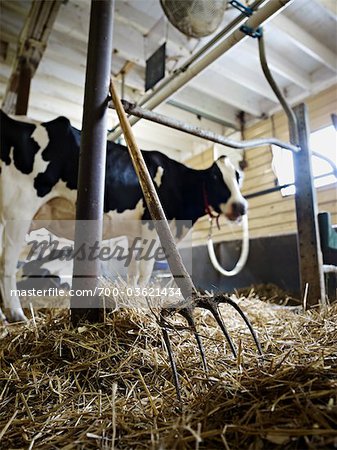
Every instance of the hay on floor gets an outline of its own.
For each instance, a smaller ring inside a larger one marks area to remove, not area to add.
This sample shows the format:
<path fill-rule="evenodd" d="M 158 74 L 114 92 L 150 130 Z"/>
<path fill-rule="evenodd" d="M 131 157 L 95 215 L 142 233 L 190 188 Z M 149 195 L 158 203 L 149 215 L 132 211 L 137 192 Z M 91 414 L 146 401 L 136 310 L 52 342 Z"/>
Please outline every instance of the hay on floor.
<path fill-rule="evenodd" d="M 107 317 L 104 324 L 81 326 L 74 330 L 69 327 L 69 315 L 66 310 L 38 312 L 29 323 L 1 327 L 0 404 L 0 447 L 4 449 L 180 449 L 319 449 L 337 448 L 337 305 L 318 311 L 303 312 L 297 308 L 289 308 L 263 302 L 255 298 L 242 298 L 237 301 L 250 318 L 260 338 L 265 354 L 264 362 L 260 362 L 250 334 L 234 310 L 228 306 L 221 306 L 222 315 L 239 350 L 238 359 L 234 360 L 223 337 L 211 316 L 206 312 L 197 313 L 198 330 L 203 337 L 210 369 L 208 377 L 203 371 L 196 344 L 190 331 L 180 328 L 170 333 L 180 375 L 183 402 L 182 410 L 176 398 L 171 371 L 159 328 L 152 314 L 139 310 L 120 310 Z M 175 318 L 174 323 L 183 324 L 182 320 Z"/>

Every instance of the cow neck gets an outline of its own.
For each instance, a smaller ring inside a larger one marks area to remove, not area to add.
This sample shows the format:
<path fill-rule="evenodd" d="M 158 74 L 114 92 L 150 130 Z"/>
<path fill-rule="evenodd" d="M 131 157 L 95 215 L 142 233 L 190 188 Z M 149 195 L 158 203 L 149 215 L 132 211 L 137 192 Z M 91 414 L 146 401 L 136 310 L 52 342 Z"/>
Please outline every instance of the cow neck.
<path fill-rule="evenodd" d="M 212 221 L 215 219 L 218 229 L 220 229 L 219 220 L 220 214 L 218 213 L 214 213 L 209 203 L 207 191 L 205 182 L 203 182 L 203 192 L 204 208 L 204 212 L 209 216 L 209 220 Z"/>
<path fill-rule="evenodd" d="M 189 168 L 185 168 L 188 169 L 185 174 L 185 183 L 188 179 L 188 189 L 182 189 L 183 196 L 184 200 L 184 209 L 188 216 L 187 218 L 194 223 L 200 218 L 206 214 L 205 209 L 205 193 L 207 193 L 207 182 L 208 170 L 198 170 Z M 210 211 L 210 204 L 209 209 Z"/>

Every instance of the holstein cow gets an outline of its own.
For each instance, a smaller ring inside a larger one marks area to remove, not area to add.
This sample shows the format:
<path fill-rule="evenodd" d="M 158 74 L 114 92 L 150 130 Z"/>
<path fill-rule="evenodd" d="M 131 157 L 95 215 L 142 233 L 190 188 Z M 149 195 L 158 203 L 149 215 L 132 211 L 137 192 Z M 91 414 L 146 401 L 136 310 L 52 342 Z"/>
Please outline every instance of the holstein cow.
<path fill-rule="evenodd" d="M 67 118 L 59 117 L 49 122 L 38 123 L 22 117 L 18 120 L 11 118 L 1 111 L 1 167 L 0 198 L 2 249 L 0 268 L 0 281 L 1 293 L 7 318 L 13 321 L 25 319 L 18 297 L 9 294 L 16 289 L 16 275 L 18 260 L 24 240 L 33 220 L 37 218 L 62 219 L 75 219 L 75 210 L 80 139 L 80 132 L 72 126 Z M 237 173 L 228 158 L 222 157 L 206 170 L 193 170 L 157 151 L 144 151 L 143 155 L 151 176 L 155 183 L 166 215 L 169 220 L 188 220 L 192 225 L 207 212 L 223 213 L 229 220 L 235 220 L 245 213 L 247 204 L 240 192 Z M 130 239 L 135 230 L 125 228 L 125 220 L 151 219 L 126 147 L 107 141 L 107 150 L 104 207 L 104 212 L 110 226 L 105 227 L 105 239 L 126 234 Z M 154 260 L 150 261 L 139 261 L 138 267 L 132 269 L 135 283 L 144 284 L 148 281 L 152 271 Z"/>

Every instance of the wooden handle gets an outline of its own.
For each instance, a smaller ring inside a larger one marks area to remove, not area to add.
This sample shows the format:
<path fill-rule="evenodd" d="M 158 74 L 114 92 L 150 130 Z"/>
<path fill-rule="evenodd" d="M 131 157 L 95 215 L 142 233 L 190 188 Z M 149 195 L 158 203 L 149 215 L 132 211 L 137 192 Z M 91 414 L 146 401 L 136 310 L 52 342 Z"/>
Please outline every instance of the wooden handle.
<path fill-rule="evenodd" d="M 110 84 L 110 92 L 124 135 L 132 162 L 137 175 L 148 207 L 167 258 L 170 269 L 185 299 L 190 298 L 192 294 L 197 292 L 190 276 L 185 267 L 179 252 L 177 248 L 156 190 L 144 160 L 141 152 L 138 147 L 129 122 L 120 99 L 111 79 Z"/>

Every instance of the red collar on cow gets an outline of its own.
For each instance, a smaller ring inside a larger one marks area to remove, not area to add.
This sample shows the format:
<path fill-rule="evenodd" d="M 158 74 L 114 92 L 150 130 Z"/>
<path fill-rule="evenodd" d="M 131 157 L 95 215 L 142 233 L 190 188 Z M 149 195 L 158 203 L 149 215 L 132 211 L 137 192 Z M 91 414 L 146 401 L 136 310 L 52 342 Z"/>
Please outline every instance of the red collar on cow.
<path fill-rule="evenodd" d="M 203 190 L 204 206 L 204 210 L 207 215 L 208 213 L 209 218 L 212 223 L 213 219 L 217 220 L 216 221 L 217 228 L 220 230 L 219 220 L 220 216 L 220 213 L 214 214 L 208 201 L 207 191 L 206 190 L 205 183 L 203 183 Z"/>

